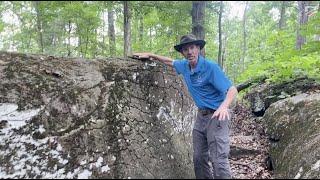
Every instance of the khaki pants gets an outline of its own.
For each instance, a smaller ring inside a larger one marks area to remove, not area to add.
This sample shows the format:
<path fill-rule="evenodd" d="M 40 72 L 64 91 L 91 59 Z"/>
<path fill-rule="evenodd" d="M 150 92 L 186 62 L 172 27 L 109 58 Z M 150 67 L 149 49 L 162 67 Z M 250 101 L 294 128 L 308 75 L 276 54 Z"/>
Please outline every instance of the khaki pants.
<path fill-rule="evenodd" d="M 229 124 L 230 120 L 226 120 L 220 121 L 216 119 L 211 119 L 213 112 L 207 115 L 203 115 L 200 113 L 198 113 L 196 121 L 194 125 L 193 132 L 193 149 L 194 151 L 193 158 L 195 174 L 197 179 L 231 179 L 231 173 L 230 166 L 228 158 L 230 149 Z"/>

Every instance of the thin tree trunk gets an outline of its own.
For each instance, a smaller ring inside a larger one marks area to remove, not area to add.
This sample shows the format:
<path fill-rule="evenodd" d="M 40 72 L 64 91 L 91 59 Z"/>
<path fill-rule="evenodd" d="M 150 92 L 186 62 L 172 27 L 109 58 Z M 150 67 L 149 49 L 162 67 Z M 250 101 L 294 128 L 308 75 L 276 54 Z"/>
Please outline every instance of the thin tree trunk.
<path fill-rule="evenodd" d="M 138 19 L 139 25 L 138 30 L 139 34 L 138 38 L 139 37 L 138 39 L 141 44 L 142 42 L 142 48 L 144 48 L 143 38 L 144 32 L 144 12 L 145 11 L 141 10 L 138 15 Z M 140 1 L 142 2 L 139 2 L 139 6 L 140 4 L 141 8 L 144 2 Z"/>
<path fill-rule="evenodd" d="M 124 57 L 128 57 L 128 55 L 132 54 L 131 51 L 131 15 L 129 1 L 125 1 L 123 2 L 124 4 Z"/>
<path fill-rule="evenodd" d="M 152 27 L 150 27 L 149 30 L 149 48 L 152 48 L 152 38 L 153 40 L 152 35 Z"/>
<path fill-rule="evenodd" d="M 102 14 L 103 20 L 102 19 L 103 23 L 103 27 L 102 42 L 102 46 L 101 44 L 102 51 L 102 55 L 105 55 L 105 51 L 106 47 L 105 42 L 105 37 L 104 33 L 106 28 L 105 29 L 106 24 L 104 19 L 105 15 L 105 11 L 104 10 Z"/>
<path fill-rule="evenodd" d="M 205 36 L 204 22 L 205 14 L 205 1 L 193 1 L 192 6 L 192 34 L 193 34 L 198 38 L 196 39 L 200 39 L 204 40 Z M 205 56 L 205 48 L 203 48 L 201 52 L 202 55 Z"/>
<path fill-rule="evenodd" d="M 68 57 L 71 56 L 71 51 L 70 47 L 71 45 L 71 26 L 72 28 L 71 24 L 71 20 L 69 20 L 68 25 L 69 29 L 68 30 L 68 43 L 67 47 L 68 51 Z"/>
<path fill-rule="evenodd" d="M 78 53 L 78 56 L 83 57 L 83 52 L 82 43 L 82 39 L 79 31 L 78 45 L 78 49 L 80 49 Z"/>
<path fill-rule="evenodd" d="M 112 2 L 109 3 L 110 7 L 108 9 L 108 32 L 109 40 L 110 54 L 111 56 L 115 56 L 116 52 L 116 41 L 115 36 L 114 19 L 114 15 L 113 6 Z"/>
<path fill-rule="evenodd" d="M 281 10 L 279 22 L 279 28 L 280 30 L 283 29 L 284 25 L 285 27 L 285 15 L 286 1 L 282 1 L 281 8 Z"/>
<path fill-rule="evenodd" d="M 301 26 L 305 24 L 308 20 L 306 7 L 307 3 L 306 1 L 298 1 L 298 11 L 299 9 L 298 16 L 298 22 L 299 26 L 297 31 L 296 48 L 296 49 L 300 50 L 302 47 L 302 46 L 306 41 L 305 37 L 304 37 L 300 34 L 300 30 Z"/>
<path fill-rule="evenodd" d="M 224 44 L 222 48 L 222 67 L 228 68 L 226 67 L 228 66 L 225 66 L 226 59 L 227 53 L 227 48 L 226 50 L 227 44 L 227 36 L 225 33 L 223 40 L 223 44 Z"/>
<path fill-rule="evenodd" d="M 245 61 L 247 46 L 246 38 L 247 38 L 246 26 L 247 18 L 248 2 L 247 0 L 245 3 L 245 7 L 243 17 L 243 43 L 242 58 L 242 63 L 241 61 L 242 65 L 241 72 L 243 72 L 245 68 Z"/>
<path fill-rule="evenodd" d="M 222 26 L 221 22 L 223 10 L 223 3 L 224 2 L 220 1 L 219 19 L 218 21 L 219 33 L 219 45 L 218 60 L 218 64 L 219 64 L 221 68 L 223 68 L 222 53 Z"/>
<path fill-rule="evenodd" d="M 143 16 L 141 13 L 139 16 L 139 24 L 140 22 L 139 31 L 139 42 L 142 42 L 143 40 L 144 27 L 143 20 Z"/>
<path fill-rule="evenodd" d="M 89 30 L 87 27 L 86 32 L 86 42 L 85 47 L 84 58 L 88 57 L 87 56 L 88 47 L 89 39 Z"/>
<path fill-rule="evenodd" d="M 93 56 L 90 57 L 96 58 L 98 54 L 98 50 L 99 52 L 98 47 L 98 43 L 97 39 L 98 35 L 97 29 L 94 29 L 94 35 L 93 42 L 95 43 L 91 43 L 92 45 L 93 47 L 94 45 Z"/>
<path fill-rule="evenodd" d="M 35 1 L 36 16 L 37 20 L 37 24 L 38 38 L 38 44 L 40 48 L 40 52 L 43 53 L 44 51 L 43 35 L 42 23 L 41 22 L 41 16 L 40 7 L 39 7 L 41 2 L 39 1 Z"/>
<path fill-rule="evenodd" d="M 318 33 L 315 37 L 315 41 L 320 41 L 320 35 Z M 318 12 L 320 12 L 320 3 L 319 1 L 318 8 Z"/>

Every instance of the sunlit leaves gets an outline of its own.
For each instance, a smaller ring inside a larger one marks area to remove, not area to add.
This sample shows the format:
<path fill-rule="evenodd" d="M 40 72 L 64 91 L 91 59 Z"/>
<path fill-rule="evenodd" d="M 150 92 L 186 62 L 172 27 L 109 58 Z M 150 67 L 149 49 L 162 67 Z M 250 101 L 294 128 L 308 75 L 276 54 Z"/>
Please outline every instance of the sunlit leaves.
<path fill-rule="evenodd" d="M 279 31 L 278 26 L 278 17 L 270 12 L 279 12 L 281 8 L 281 2 L 255 2 L 249 1 L 246 26 L 247 46 L 245 61 L 241 61 L 243 47 L 243 29 L 241 16 L 234 18 L 226 18 L 231 12 L 231 4 L 225 3 L 222 22 L 224 57 L 224 67 L 228 75 L 236 84 L 261 75 L 266 75 L 271 82 L 302 75 L 317 77 L 319 73 L 319 55 L 320 43 L 319 39 L 320 33 L 320 14 L 316 13 L 309 17 L 309 22 L 301 28 L 301 34 L 307 37 L 307 41 L 299 52 L 295 50 L 297 23 L 297 2 L 286 2 L 285 26 Z M 116 52 L 113 56 L 123 55 L 123 7 L 121 1 L 106 2 L 90 1 L 40 1 L 39 8 L 44 47 L 44 53 L 53 55 L 66 56 L 79 56 L 88 58 L 110 56 L 109 49 L 109 43 L 107 35 L 108 20 L 102 16 L 111 7 L 115 13 Z M 182 55 L 174 50 L 173 46 L 179 42 L 181 36 L 191 32 L 191 17 L 192 1 L 130 1 L 132 11 L 132 47 L 134 52 L 147 51 L 179 59 Z M 11 32 L 1 37 L 3 51 L 13 46 L 20 52 L 31 53 L 39 53 L 35 3 L 31 1 L 8 1 L 0 3 L 1 12 L 9 10 L 17 17 L 17 25 L 11 25 L 0 21 L 0 31 Z M 208 2 L 206 3 L 205 18 L 206 57 L 216 61 L 218 54 L 218 18 L 219 2 Z"/>

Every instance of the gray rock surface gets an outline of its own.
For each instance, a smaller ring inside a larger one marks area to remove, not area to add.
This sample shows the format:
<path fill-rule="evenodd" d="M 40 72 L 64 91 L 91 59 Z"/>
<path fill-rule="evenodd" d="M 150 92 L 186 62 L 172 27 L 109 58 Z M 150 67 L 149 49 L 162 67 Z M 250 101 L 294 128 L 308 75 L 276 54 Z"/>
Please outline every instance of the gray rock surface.
<path fill-rule="evenodd" d="M 174 74 L 173 69 L 152 62 L 120 59 L 97 59 L 89 60 L 74 58 L 62 58 L 40 55 L 30 55 L 0 52 L 0 61 L 0 174 L 0 178 L 180 178 L 194 178 L 191 147 L 191 136 L 192 120 L 195 115 L 195 107 L 184 86 L 182 79 Z"/>
<path fill-rule="evenodd" d="M 267 110 L 263 118 L 266 124 L 266 131 L 273 143 L 271 144 L 270 153 L 273 158 L 274 174 L 275 178 L 286 178 L 319 179 L 320 177 L 320 101 L 320 93 L 316 91 L 312 93 L 303 93 L 271 104 Z"/>

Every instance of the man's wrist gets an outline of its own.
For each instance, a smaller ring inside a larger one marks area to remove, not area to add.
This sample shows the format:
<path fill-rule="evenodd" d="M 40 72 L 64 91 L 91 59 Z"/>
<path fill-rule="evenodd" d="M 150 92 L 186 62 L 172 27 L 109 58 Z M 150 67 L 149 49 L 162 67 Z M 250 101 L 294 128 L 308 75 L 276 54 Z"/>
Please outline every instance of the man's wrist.
<path fill-rule="evenodd" d="M 226 104 L 221 104 L 220 108 L 223 108 L 228 109 L 229 106 Z"/>

